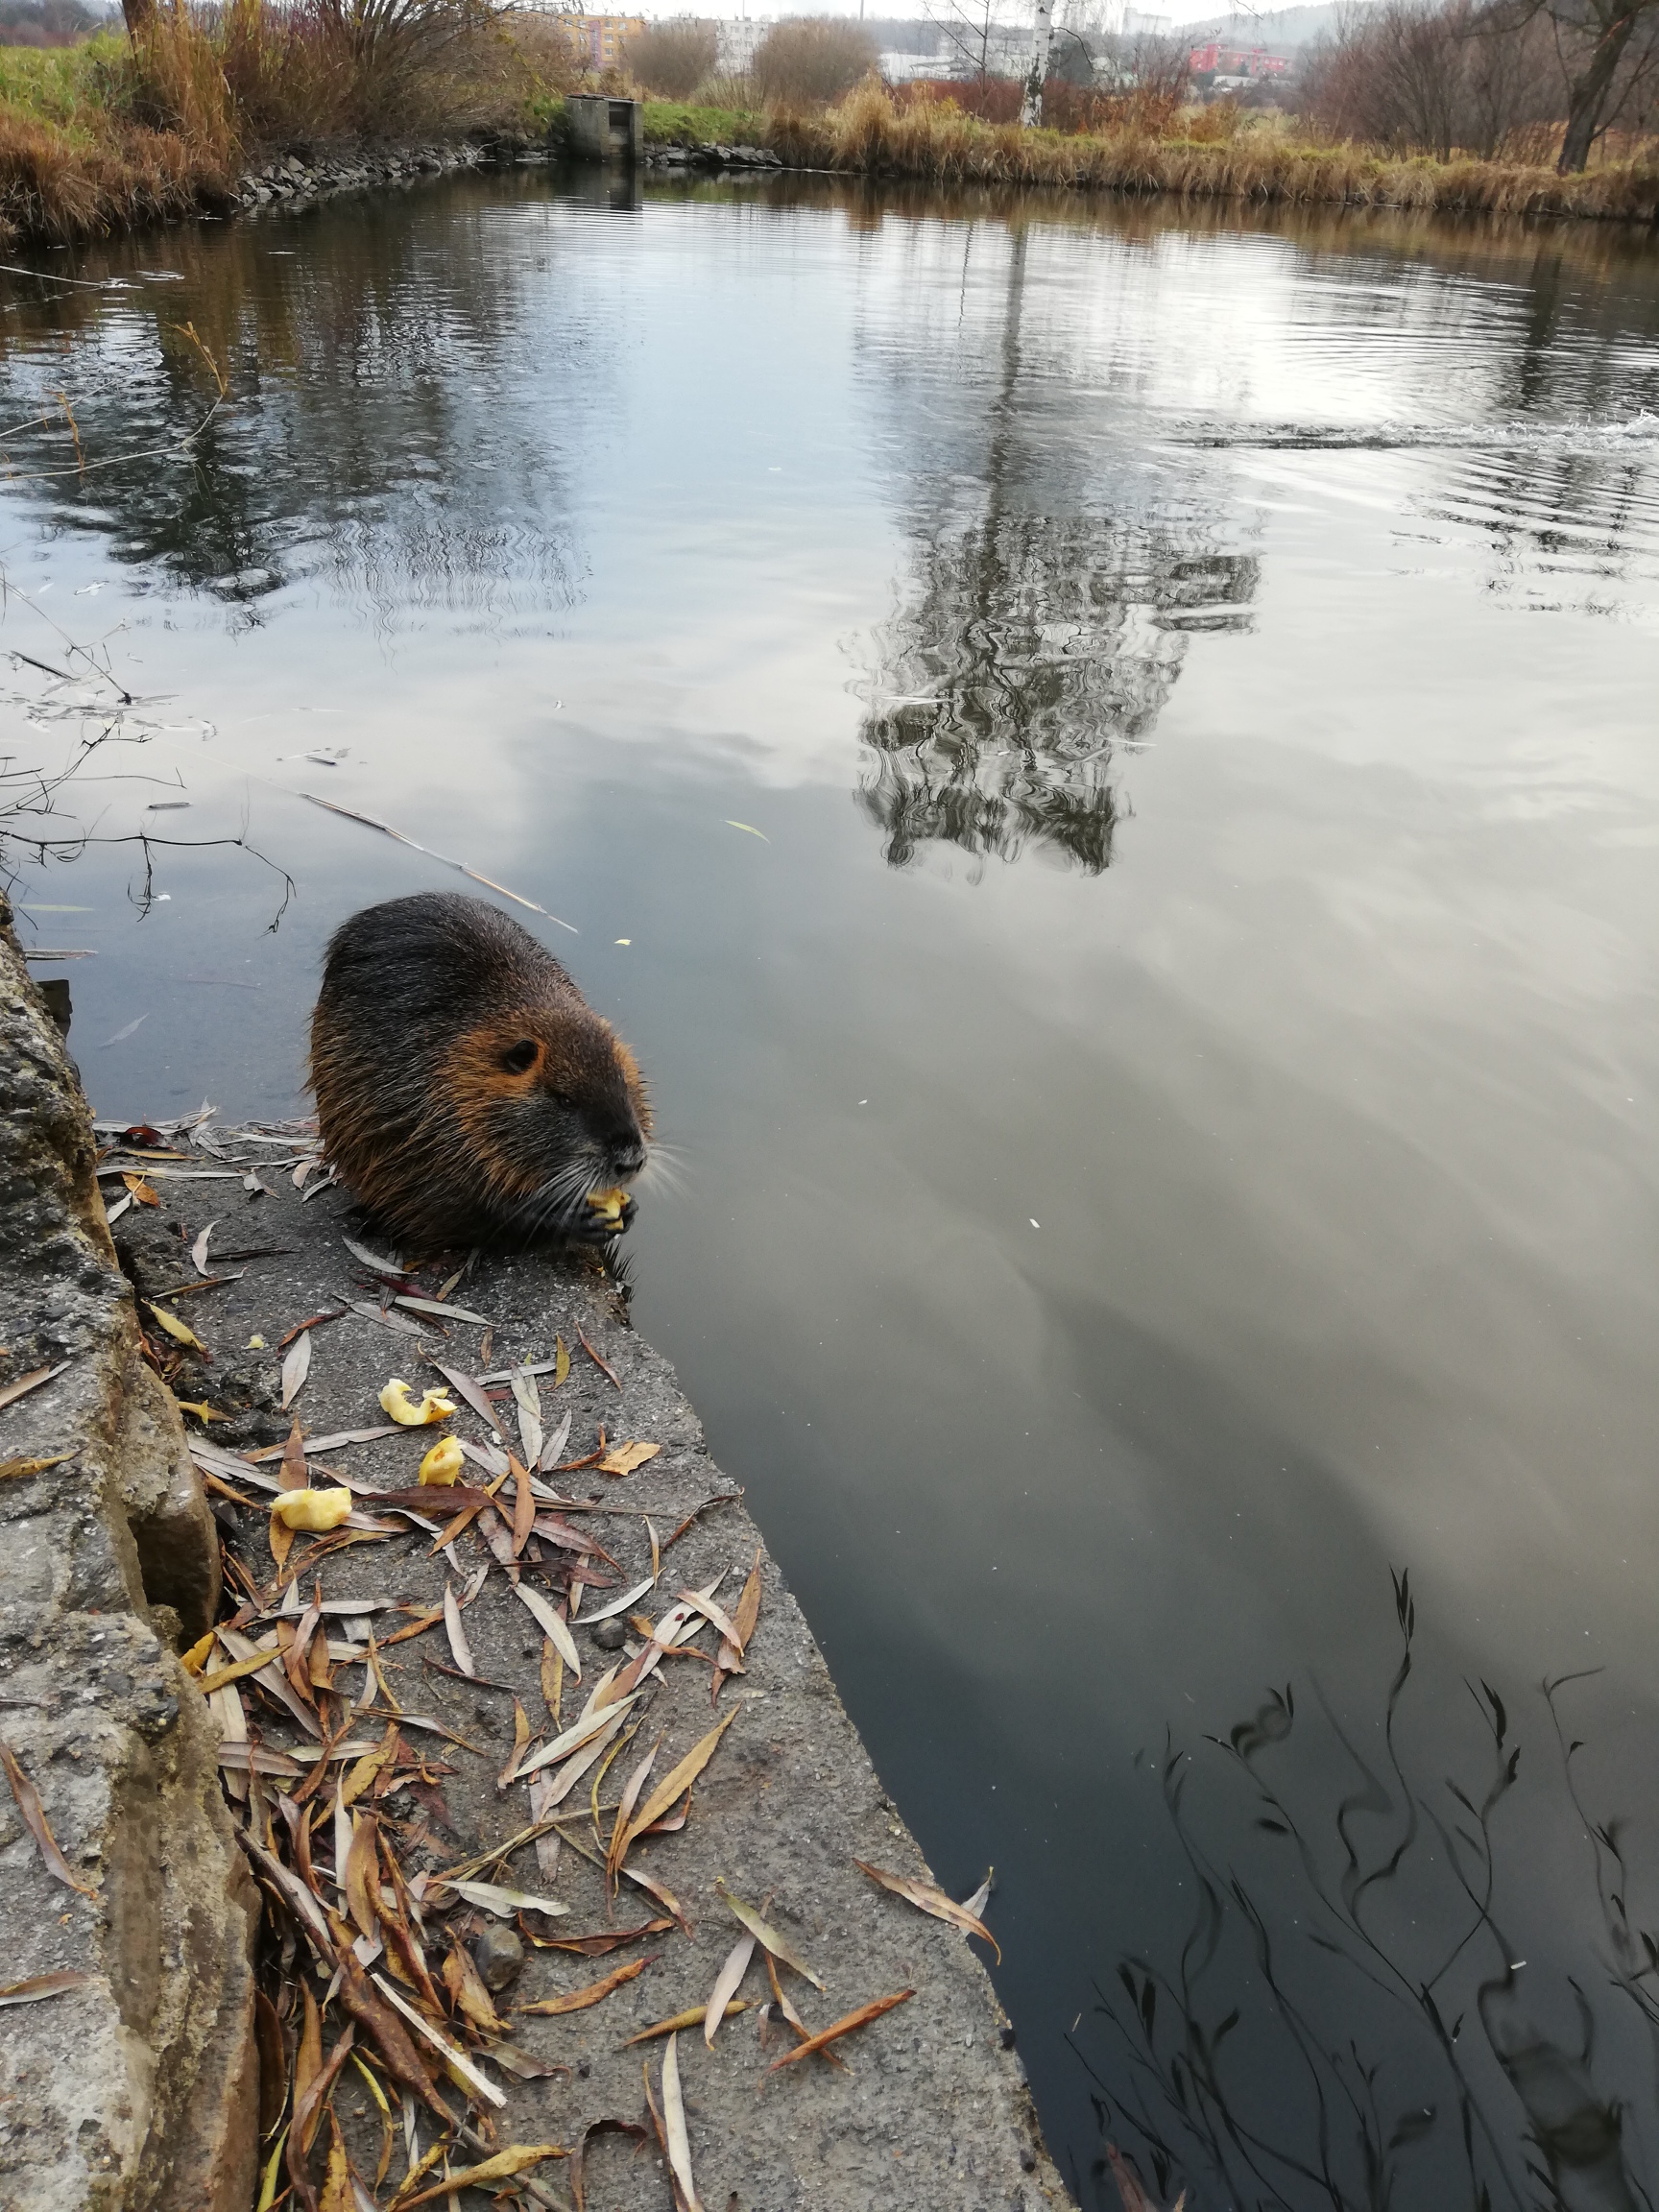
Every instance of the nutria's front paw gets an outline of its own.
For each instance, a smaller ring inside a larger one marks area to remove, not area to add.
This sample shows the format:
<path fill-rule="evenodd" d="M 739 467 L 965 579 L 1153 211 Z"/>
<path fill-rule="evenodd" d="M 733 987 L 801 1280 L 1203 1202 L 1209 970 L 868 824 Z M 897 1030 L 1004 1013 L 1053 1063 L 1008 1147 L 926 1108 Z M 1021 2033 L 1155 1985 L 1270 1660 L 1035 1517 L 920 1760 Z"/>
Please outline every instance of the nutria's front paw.
<path fill-rule="evenodd" d="M 637 1211 L 637 1200 L 621 1192 L 604 1193 L 605 1198 L 615 1202 L 600 1208 L 590 1196 L 588 1204 L 591 1210 L 584 1219 L 570 1223 L 565 1233 L 571 1240 L 586 1245 L 602 1246 L 628 1230 Z"/>

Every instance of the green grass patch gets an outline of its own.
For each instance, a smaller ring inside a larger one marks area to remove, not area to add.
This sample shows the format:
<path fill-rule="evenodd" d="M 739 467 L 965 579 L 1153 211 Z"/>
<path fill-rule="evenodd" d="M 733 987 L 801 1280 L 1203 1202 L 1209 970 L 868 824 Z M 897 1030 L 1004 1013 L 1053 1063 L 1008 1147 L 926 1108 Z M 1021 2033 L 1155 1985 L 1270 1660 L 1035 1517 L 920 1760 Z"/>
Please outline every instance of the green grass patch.
<path fill-rule="evenodd" d="M 686 103 L 645 101 L 643 128 L 645 141 L 658 144 L 762 143 L 765 131 L 765 119 L 761 114 L 721 108 L 693 106 Z"/>
<path fill-rule="evenodd" d="M 129 45 L 125 34 L 111 30 L 75 46 L 52 49 L 0 47 L 0 100 L 12 109 L 60 127 L 92 127 L 108 111 L 111 83 L 124 66 Z"/>

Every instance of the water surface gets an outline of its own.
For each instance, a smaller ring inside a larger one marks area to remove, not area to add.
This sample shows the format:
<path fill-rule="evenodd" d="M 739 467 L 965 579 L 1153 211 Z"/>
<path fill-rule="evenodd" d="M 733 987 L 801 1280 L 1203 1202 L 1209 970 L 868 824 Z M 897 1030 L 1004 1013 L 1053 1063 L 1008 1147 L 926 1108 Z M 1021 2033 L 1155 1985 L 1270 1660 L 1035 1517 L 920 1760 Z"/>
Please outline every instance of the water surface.
<path fill-rule="evenodd" d="M 813 180 L 627 194 L 514 175 L 141 241 L 4 279 L 6 646 L 60 669 L 72 643 L 107 654 L 107 685 L 12 667 L 4 751 L 48 764 L 101 736 L 58 809 L 101 841 L 21 874 L 25 926 L 39 946 L 77 947 L 73 1046 L 101 1113 L 293 1112 L 321 945 L 367 901 L 462 878 L 301 794 L 378 817 L 576 926 L 528 917 L 638 1048 L 682 1180 L 645 1204 L 633 1242 L 637 1320 L 673 1359 L 792 1580 L 885 1780 L 957 1895 L 996 1863 L 999 1975 L 1053 2147 L 1083 2204 L 1111 2204 L 1107 2139 L 1192 2205 L 1646 2205 L 1659 2182 L 1659 1790 L 1655 953 L 1659 916 L 1659 249 L 1612 229 L 1500 230 L 1316 216 L 1276 222 L 1074 200 L 887 194 Z M 228 373 L 216 396 L 186 323 Z"/>

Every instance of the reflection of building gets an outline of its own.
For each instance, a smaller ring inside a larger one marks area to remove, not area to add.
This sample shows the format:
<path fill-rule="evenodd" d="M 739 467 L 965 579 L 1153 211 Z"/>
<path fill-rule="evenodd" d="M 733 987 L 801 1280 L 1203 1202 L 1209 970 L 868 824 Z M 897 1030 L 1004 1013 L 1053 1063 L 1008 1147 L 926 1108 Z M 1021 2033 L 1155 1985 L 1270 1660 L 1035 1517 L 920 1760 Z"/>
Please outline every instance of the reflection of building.
<path fill-rule="evenodd" d="M 1261 47 L 1247 48 L 1238 44 L 1212 39 L 1190 49 L 1190 67 L 1194 76 L 1222 76 L 1244 79 L 1274 79 L 1286 77 L 1292 67 L 1290 59 Z"/>
<path fill-rule="evenodd" d="M 622 66 L 627 39 L 642 34 L 646 27 L 643 17 L 616 14 L 560 13 L 551 18 L 562 26 L 583 62 L 595 71 Z"/>

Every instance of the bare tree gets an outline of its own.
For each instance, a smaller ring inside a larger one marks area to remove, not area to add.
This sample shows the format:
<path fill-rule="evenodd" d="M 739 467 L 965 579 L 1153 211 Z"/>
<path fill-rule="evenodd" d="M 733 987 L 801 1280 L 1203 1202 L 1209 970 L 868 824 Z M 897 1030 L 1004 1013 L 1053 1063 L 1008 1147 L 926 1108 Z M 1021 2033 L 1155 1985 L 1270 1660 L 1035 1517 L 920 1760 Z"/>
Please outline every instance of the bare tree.
<path fill-rule="evenodd" d="M 1650 72 L 1654 54 L 1659 48 L 1659 0 L 1545 0 L 1545 9 L 1565 45 L 1564 64 L 1570 68 L 1566 127 L 1558 165 L 1562 175 L 1584 171 L 1594 143 L 1618 113 L 1621 76 L 1629 60 L 1637 66 L 1626 75 L 1645 79 Z"/>

